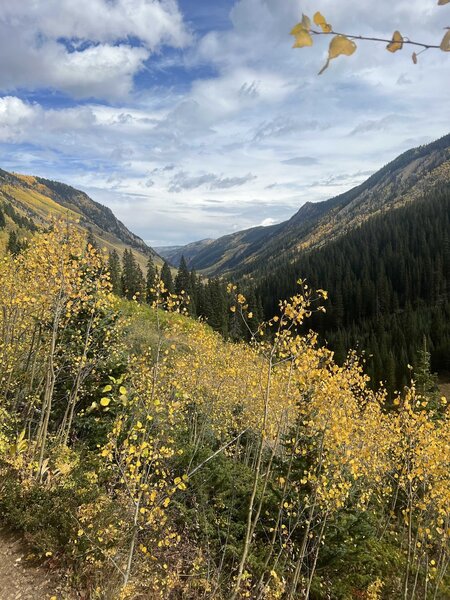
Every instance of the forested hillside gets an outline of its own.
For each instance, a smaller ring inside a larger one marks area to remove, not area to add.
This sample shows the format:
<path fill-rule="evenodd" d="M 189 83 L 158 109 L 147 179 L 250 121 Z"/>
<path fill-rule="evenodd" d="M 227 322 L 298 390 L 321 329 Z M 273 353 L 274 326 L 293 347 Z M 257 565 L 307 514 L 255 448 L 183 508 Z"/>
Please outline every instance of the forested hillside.
<path fill-rule="evenodd" d="M 1 518 L 26 534 L 36 553 L 50 568 L 61 567 L 80 597 L 103 600 L 161 598 L 169 600 L 192 599 L 316 600 L 357 598 L 373 600 L 433 598 L 443 600 L 449 598 L 450 472 L 448 401 L 438 394 L 425 359 L 415 374 L 416 381 L 387 403 L 384 389 L 372 390 L 354 353 L 340 367 L 314 333 L 300 333 L 323 308 L 327 293 L 302 284 L 269 322 L 256 324 L 245 296 L 231 283 L 227 290 L 228 312 L 247 326 L 251 343 L 226 341 L 211 328 L 182 314 L 188 303 L 184 293 L 169 293 L 158 274 L 150 284 L 151 303 L 121 300 L 115 294 L 107 256 L 95 248 L 80 231 L 61 222 L 33 237 L 33 243 L 15 254 L 8 252 L 0 264 L 0 491 Z"/>
<path fill-rule="evenodd" d="M 326 315 L 314 317 L 313 326 L 336 351 L 338 360 L 343 360 L 349 347 L 366 351 L 368 358 L 368 371 L 375 383 L 387 379 L 389 391 L 400 388 L 407 383 L 409 377 L 407 365 L 416 363 L 418 350 L 425 344 L 431 353 L 433 369 L 442 373 L 450 371 L 450 184 L 437 185 L 419 200 L 393 211 L 378 216 L 320 249 L 303 252 L 295 262 L 287 261 L 278 263 L 275 271 L 269 268 L 260 271 L 263 280 L 257 285 L 257 294 L 263 301 L 266 315 L 276 310 L 278 299 L 289 296 L 295 289 L 297 278 L 304 277 L 314 286 L 322 286 L 328 290 L 330 298 Z"/>
<path fill-rule="evenodd" d="M 3 249 L 8 243 L 8 237 L 12 235 L 11 245 L 20 247 L 30 235 L 40 227 L 47 227 L 53 218 L 63 218 L 73 226 L 76 222 L 78 227 L 88 232 L 95 243 L 111 251 L 115 250 L 122 253 L 125 248 L 132 250 L 141 266 L 145 266 L 148 257 L 152 256 L 158 265 L 162 264 L 160 257 L 137 236 L 128 230 L 115 216 L 110 209 L 94 201 L 85 193 L 65 184 L 36 177 L 7 172 L 0 169 L 0 210 L 6 219 L 0 219 L 0 225 L 4 220 L 3 233 L 0 231 L 0 242 L 3 242 Z"/>
<path fill-rule="evenodd" d="M 346 234 L 373 217 L 417 200 L 429 194 L 436 185 L 444 185 L 450 181 L 450 134 L 430 144 L 409 150 L 378 171 L 363 183 L 352 190 L 324 202 L 312 203 L 308 202 L 288 221 L 268 227 L 259 227 L 231 234 L 220 238 L 199 251 L 190 261 L 190 267 L 209 275 L 229 275 L 235 279 L 248 275 L 257 275 L 260 269 L 268 267 L 275 270 L 278 260 L 295 260 L 299 251 L 320 247 Z"/>
<path fill-rule="evenodd" d="M 329 293 L 327 314 L 313 317 L 313 325 L 323 343 L 327 342 L 335 352 L 337 361 L 342 363 L 351 347 L 365 354 L 367 370 L 375 386 L 384 380 L 390 394 L 406 385 L 410 377 L 410 365 L 416 365 L 424 347 L 431 355 L 432 369 L 448 380 L 450 369 L 450 265 L 449 242 L 450 218 L 450 135 L 431 144 L 408 151 L 368 179 L 365 183 L 334 199 L 317 204 L 307 203 L 288 222 L 266 228 L 261 227 L 226 236 L 201 248 L 197 255 L 190 255 L 189 267 L 208 273 L 223 273 L 235 281 L 241 281 L 248 292 L 253 314 L 257 321 L 276 313 L 279 300 L 295 292 L 297 279 L 304 278 L 314 286 L 326 289 Z M 226 313 L 228 303 L 217 301 L 222 295 L 219 282 L 213 320 L 216 329 L 230 336 L 235 331 Z M 202 286 L 193 284 L 188 287 L 198 315 L 210 317 L 212 300 L 205 299 Z"/>

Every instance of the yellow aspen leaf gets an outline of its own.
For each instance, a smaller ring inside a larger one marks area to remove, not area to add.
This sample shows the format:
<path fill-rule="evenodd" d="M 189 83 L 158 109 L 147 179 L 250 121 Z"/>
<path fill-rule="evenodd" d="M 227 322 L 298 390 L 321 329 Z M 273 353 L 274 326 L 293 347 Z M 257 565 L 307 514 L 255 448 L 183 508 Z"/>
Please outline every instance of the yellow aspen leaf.
<path fill-rule="evenodd" d="M 351 40 L 345 36 L 337 35 L 331 40 L 329 48 L 329 53 L 328 58 L 325 64 L 320 71 L 319 75 L 323 73 L 328 67 L 331 60 L 341 55 L 351 56 L 355 52 L 357 47 L 355 43 Z"/>
<path fill-rule="evenodd" d="M 403 48 L 403 38 L 400 32 L 395 30 L 392 40 L 386 47 L 387 50 L 393 53 Z"/>
<path fill-rule="evenodd" d="M 294 26 L 290 32 L 290 35 L 295 36 L 296 36 L 300 33 L 305 30 L 305 27 L 302 21 Z M 231 288 L 229 293 L 233 290 Z"/>
<path fill-rule="evenodd" d="M 450 29 L 449 29 L 444 36 L 442 40 L 440 45 L 440 49 L 445 52 L 449 52 L 450 50 Z"/>
<path fill-rule="evenodd" d="M 349 56 L 353 54 L 356 50 L 356 45 L 353 41 L 342 35 L 338 35 L 333 38 L 330 43 L 329 50 L 329 59 L 335 58 L 341 55 L 345 55 Z"/>
<path fill-rule="evenodd" d="M 100 401 L 101 406 L 106 407 L 110 404 L 111 400 L 111 399 L 106 397 L 102 397 Z"/>
<path fill-rule="evenodd" d="M 127 393 L 127 391 L 125 387 L 124 386 L 120 386 L 119 391 L 120 394 L 122 395 L 126 395 Z"/>
<path fill-rule="evenodd" d="M 304 47 L 311 46 L 313 45 L 313 41 L 311 35 L 306 30 L 302 29 L 296 36 L 295 41 L 293 48 L 300 48 Z"/>
<path fill-rule="evenodd" d="M 328 33 L 332 31 L 332 29 L 331 25 L 327 23 L 326 19 L 324 17 L 320 12 L 316 12 L 314 15 L 313 19 L 315 24 L 321 27 L 321 28 L 324 33 Z"/>
<path fill-rule="evenodd" d="M 309 17 L 307 15 L 303 14 L 302 15 L 302 19 L 301 23 L 306 30 L 309 31 L 311 28 L 311 21 Z"/>

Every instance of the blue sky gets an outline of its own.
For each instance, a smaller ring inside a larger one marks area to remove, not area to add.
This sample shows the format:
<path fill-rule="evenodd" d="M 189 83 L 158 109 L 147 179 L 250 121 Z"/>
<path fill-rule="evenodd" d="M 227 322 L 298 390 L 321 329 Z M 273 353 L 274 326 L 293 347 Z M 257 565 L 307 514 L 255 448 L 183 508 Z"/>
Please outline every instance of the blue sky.
<path fill-rule="evenodd" d="M 395 28 L 413 39 L 438 43 L 450 21 L 450 5 L 437 8 L 435 0 L 366 0 L 303 0 L 70 0 L 6 0 L 0 3 L 0 168 L 57 179 L 79 188 L 110 207 L 127 226 L 154 246 L 180 244 L 257 225 L 275 223 L 292 215 L 305 202 L 323 200 L 351 188 L 404 150 L 447 134 L 450 114 L 448 99 L 449 55 L 430 50 L 419 57 L 419 64 L 413 66 L 410 49 L 391 55 L 380 45 L 360 43 L 354 56 L 338 58 L 322 76 L 316 76 L 326 57 L 327 40 L 317 40 L 313 48 L 293 50 L 289 31 L 302 14 L 321 10 L 337 30 L 389 37 Z"/>

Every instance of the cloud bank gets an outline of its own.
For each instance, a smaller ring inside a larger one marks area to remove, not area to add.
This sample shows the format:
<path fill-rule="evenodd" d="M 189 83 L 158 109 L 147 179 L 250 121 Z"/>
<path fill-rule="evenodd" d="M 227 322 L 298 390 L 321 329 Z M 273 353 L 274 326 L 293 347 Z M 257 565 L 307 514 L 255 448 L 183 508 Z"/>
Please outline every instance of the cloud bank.
<path fill-rule="evenodd" d="M 306 201 L 324 200 L 357 184 L 405 149 L 448 133 L 449 111 L 447 83 L 448 55 L 426 52 L 414 66 L 407 50 L 392 55 L 374 44 L 360 43 L 354 56 L 338 58 L 320 78 L 316 75 L 326 55 L 326 40 L 316 40 L 314 49 L 292 50 L 288 32 L 299 17 L 298 0 L 219 0 L 206 11 L 202 3 L 185 0 L 45 0 L 0 3 L 0 142 L 3 158 L 0 167 L 61 180 L 83 189 L 112 208 L 131 229 L 155 245 L 177 244 L 220 235 L 250 226 L 275 223 L 292 215 Z M 378 1 L 375 10 L 372 2 L 322 0 L 321 10 L 333 25 L 350 32 L 389 36 L 396 27 L 409 37 L 432 41 L 442 34 L 443 13 L 448 9 L 418 0 Z M 312 0 L 303 1 L 299 10 L 311 14 L 317 7 Z"/>

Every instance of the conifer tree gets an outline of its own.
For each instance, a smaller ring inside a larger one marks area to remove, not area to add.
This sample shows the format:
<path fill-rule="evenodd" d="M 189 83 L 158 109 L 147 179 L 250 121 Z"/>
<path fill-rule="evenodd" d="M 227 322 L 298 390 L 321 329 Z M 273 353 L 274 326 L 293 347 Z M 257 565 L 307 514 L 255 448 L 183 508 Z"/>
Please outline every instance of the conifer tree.
<path fill-rule="evenodd" d="M 194 289 L 195 289 L 192 285 L 192 281 L 191 274 L 188 269 L 184 256 L 182 256 L 176 278 L 175 279 L 175 293 L 178 295 L 188 297 L 189 301 L 185 303 L 185 307 L 191 315 L 195 315 L 195 306 Z"/>
<path fill-rule="evenodd" d="M 428 349 L 427 340 L 425 336 L 423 342 L 423 346 L 417 353 L 417 359 L 413 374 L 416 385 L 417 392 L 422 395 L 428 400 L 429 408 L 435 409 L 440 406 L 439 398 L 440 399 L 437 376 L 431 372 L 431 355 Z"/>
<path fill-rule="evenodd" d="M 182 256 L 181 259 L 177 275 L 175 279 L 175 293 L 180 294 L 183 292 L 188 293 L 190 289 L 191 285 L 190 274 L 188 270 L 186 262 L 184 256 Z"/>
<path fill-rule="evenodd" d="M 141 269 L 137 263 L 132 251 L 125 249 L 123 256 L 122 283 L 123 292 L 126 298 L 131 300 L 136 298 L 141 301 L 144 299 L 145 280 Z"/>
<path fill-rule="evenodd" d="M 7 245 L 7 251 L 14 255 L 17 255 L 21 251 L 23 247 L 18 237 L 17 233 L 13 230 L 9 232 L 9 235 Z"/>
<path fill-rule="evenodd" d="M 170 268 L 167 262 L 164 262 L 161 272 L 161 279 L 164 284 L 165 287 L 169 293 L 173 294 L 174 292 L 174 284 Z"/>
<path fill-rule="evenodd" d="M 122 282 L 121 278 L 122 274 L 121 270 L 120 259 L 118 254 L 116 250 L 109 253 L 108 266 L 112 288 L 113 293 L 117 295 L 122 295 Z"/>

